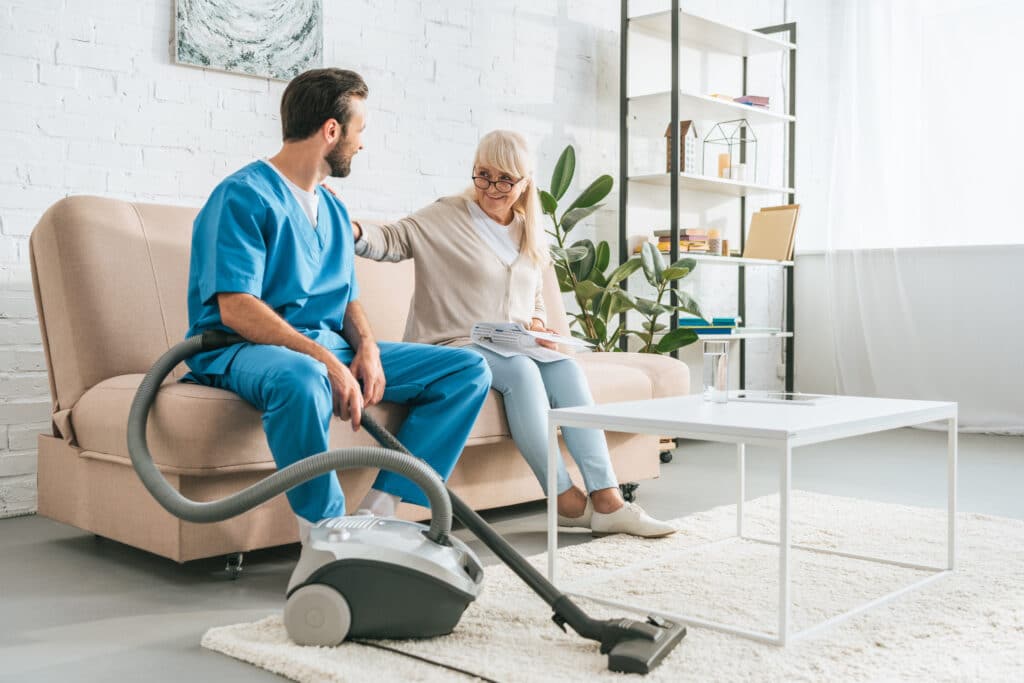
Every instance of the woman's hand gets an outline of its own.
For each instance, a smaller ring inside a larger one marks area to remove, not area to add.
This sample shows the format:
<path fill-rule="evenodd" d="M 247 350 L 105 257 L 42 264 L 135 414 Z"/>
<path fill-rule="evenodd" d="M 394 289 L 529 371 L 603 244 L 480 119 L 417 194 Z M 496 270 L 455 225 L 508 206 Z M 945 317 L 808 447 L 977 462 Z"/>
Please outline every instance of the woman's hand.
<path fill-rule="evenodd" d="M 533 318 L 529 327 L 530 331 L 543 332 L 553 334 L 557 334 L 556 331 L 545 327 L 543 322 L 538 318 Z M 536 339 L 537 344 L 547 349 L 557 350 L 558 345 L 554 342 L 540 339 Z"/>

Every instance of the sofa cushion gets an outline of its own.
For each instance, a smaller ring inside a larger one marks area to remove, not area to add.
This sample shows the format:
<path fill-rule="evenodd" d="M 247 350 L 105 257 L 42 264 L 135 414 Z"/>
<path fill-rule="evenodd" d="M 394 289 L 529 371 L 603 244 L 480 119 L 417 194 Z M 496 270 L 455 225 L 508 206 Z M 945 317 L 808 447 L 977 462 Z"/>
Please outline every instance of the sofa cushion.
<path fill-rule="evenodd" d="M 164 384 L 151 411 L 147 432 L 149 447 L 156 463 L 167 472 L 186 472 L 192 475 L 213 474 L 256 469 L 273 469 L 273 461 L 263 430 L 259 412 L 250 404 L 230 391 L 194 384 L 176 382 L 170 379 Z M 105 380 L 87 391 L 72 410 L 71 419 L 78 446 L 85 450 L 127 459 L 127 419 L 131 404 L 143 375 L 131 374 Z M 607 366 L 583 366 L 595 400 L 600 403 L 651 398 L 651 383 L 641 370 L 623 365 L 609 373 Z M 510 437 L 501 396 L 492 390 L 471 432 L 468 445 L 485 444 Z M 332 448 L 376 444 L 364 430 L 354 434 L 348 424 L 335 417 L 331 424 L 330 443 Z M 404 407 L 386 403 L 371 409 L 373 416 L 392 431 L 397 431 L 407 411 Z"/>
<path fill-rule="evenodd" d="M 575 357 L 589 377 L 600 377 L 608 365 L 628 367 L 632 370 L 642 372 L 650 382 L 653 398 L 662 398 L 689 394 L 690 376 L 688 365 L 673 357 L 654 354 L 626 352 L 596 352 L 579 354 Z"/>

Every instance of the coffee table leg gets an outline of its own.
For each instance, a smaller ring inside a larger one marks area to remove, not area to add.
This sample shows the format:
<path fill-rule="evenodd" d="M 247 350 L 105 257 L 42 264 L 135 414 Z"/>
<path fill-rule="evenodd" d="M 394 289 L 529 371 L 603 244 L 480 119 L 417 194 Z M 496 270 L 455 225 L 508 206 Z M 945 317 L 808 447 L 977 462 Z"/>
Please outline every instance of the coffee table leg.
<path fill-rule="evenodd" d="M 947 568 L 952 571 L 955 567 L 956 543 L 956 513 L 957 479 L 958 435 L 958 418 L 954 417 L 947 421 L 947 467 L 948 539 L 948 549 Z"/>
<path fill-rule="evenodd" d="M 736 535 L 741 538 L 743 537 L 743 526 L 745 491 L 745 444 L 739 443 L 737 446 L 737 508 Z"/>
<path fill-rule="evenodd" d="M 549 443 L 547 481 L 547 530 L 548 578 L 550 582 L 555 583 L 556 577 L 557 529 L 557 459 L 560 455 L 558 440 L 558 425 L 550 420 L 549 425 Z"/>
<path fill-rule="evenodd" d="M 787 439 L 782 453 L 780 479 L 780 529 L 779 588 L 779 615 L 778 640 L 780 645 L 785 645 L 789 636 L 790 606 L 790 504 L 792 449 Z"/>

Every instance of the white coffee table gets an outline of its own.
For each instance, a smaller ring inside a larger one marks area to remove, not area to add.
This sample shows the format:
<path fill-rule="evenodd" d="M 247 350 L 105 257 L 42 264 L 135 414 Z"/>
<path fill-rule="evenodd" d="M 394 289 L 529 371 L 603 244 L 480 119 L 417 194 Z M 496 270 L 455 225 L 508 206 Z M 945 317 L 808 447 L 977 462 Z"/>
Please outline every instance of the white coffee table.
<path fill-rule="evenodd" d="M 560 457 L 557 430 L 561 427 L 578 427 L 676 437 L 737 444 L 736 454 L 738 475 L 736 537 L 770 543 L 779 547 L 779 606 L 777 634 L 765 633 L 692 616 L 659 611 L 579 593 L 574 594 L 614 606 L 780 645 L 807 636 L 938 579 L 954 569 L 956 549 L 957 403 L 852 397 L 829 397 L 814 405 L 803 405 L 748 402 L 709 403 L 699 395 L 549 410 L 548 505 L 548 577 L 556 586 L 557 514 L 556 458 Z M 948 549 L 946 567 L 930 566 L 809 547 L 790 542 L 791 467 L 793 449 L 801 446 L 937 421 L 947 422 L 947 463 Z M 795 634 L 790 629 L 790 552 L 792 548 L 934 572 L 908 585 Z M 743 514 L 746 443 L 778 449 L 780 474 L 780 537 L 778 542 L 743 537 Z"/>

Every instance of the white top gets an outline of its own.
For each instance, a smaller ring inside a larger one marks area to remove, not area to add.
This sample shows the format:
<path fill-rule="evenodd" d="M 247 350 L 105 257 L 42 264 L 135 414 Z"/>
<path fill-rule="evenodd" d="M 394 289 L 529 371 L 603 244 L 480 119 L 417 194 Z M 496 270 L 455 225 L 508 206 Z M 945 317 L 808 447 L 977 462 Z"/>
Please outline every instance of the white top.
<path fill-rule="evenodd" d="M 467 199 L 466 202 L 473 220 L 474 227 L 484 242 L 495 252 L 498 257 L 506 266 L 510 266 L 519 256 L 520 250 L 519 246 L 512 238 L 510 234 L 510 228 L 515 224 L 514 220 L 508 227 L 491 219 L 475 201 Z"/>
<path fill-rule="evenodd" d="M 812 405 L 778 404 L 731 400 L 725 404 L 705 401 L 701 395 L 684 396 L 549 410 L 549 419 L 561 424 L 571 421 L 571 426 L 594 427 L 610 430 L 685 436 L 706 440 L 742 443 L 756 441 L 789 442 L 799 445 L 957 417 L 957 403 L 845 396 L 827 397 Z"/>
<path fill-rule="evenodd" d="M 307 215 L 313 228 L 317 226 L 319 198 L 316 188 L 313 192 L 308 192 L 302 189 L 289 179 L 272 163 L 266 159 L 261 159 L 261 161 L 273 169 L 291 190 L 299 204 Z"/>

